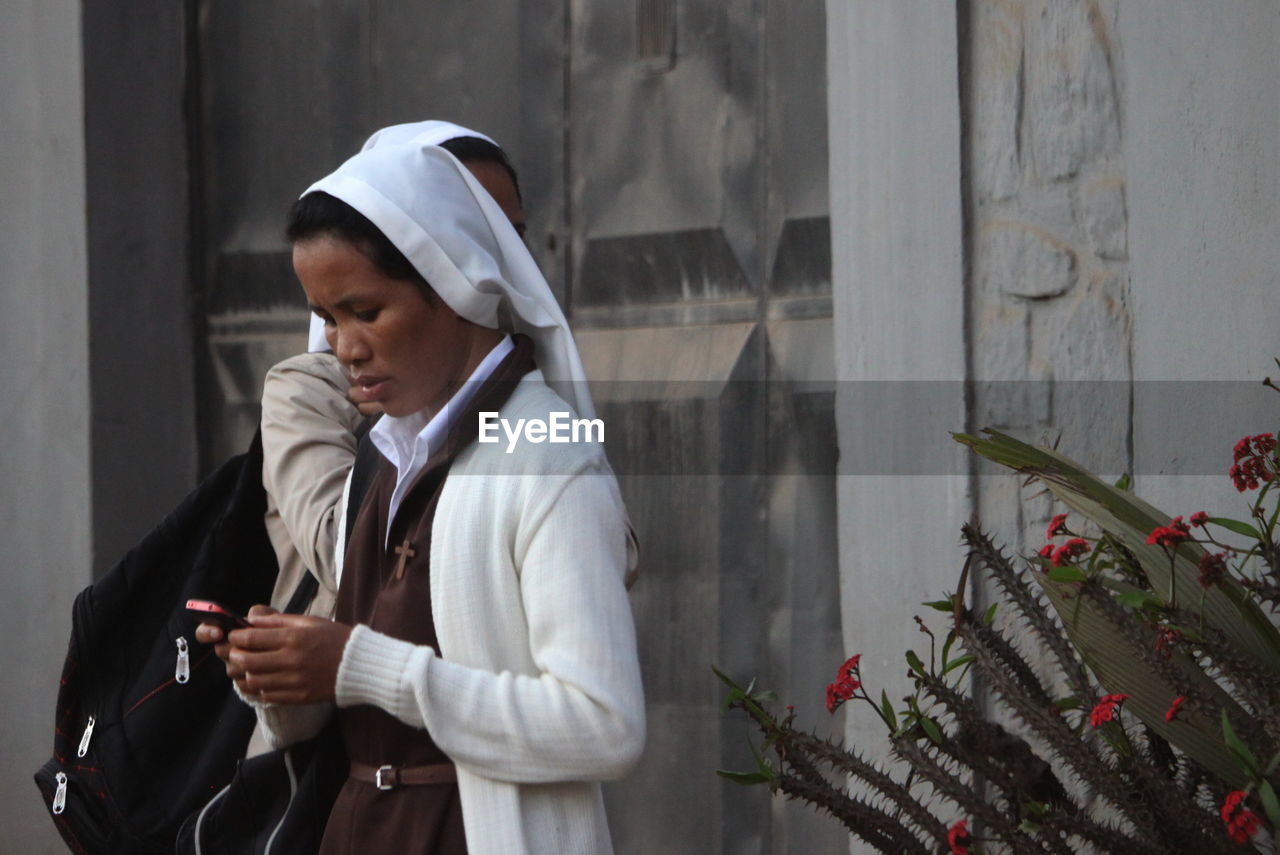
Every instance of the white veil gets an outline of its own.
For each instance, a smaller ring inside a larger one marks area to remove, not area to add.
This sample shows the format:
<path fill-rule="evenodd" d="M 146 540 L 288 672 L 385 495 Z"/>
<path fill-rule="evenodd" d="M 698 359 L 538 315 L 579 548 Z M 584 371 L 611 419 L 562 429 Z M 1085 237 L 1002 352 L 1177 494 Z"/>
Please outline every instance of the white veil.
<path fill-rule="evenodd" d="M 437 144 L 457 136 L 481 136 L 441 121 L 388 127 L 374 134 L 361 151 L 305 192 L 323 191 L 342 200 L 364 215 L 402 252 L 435 291 L 458 315 L 479 325 L 528 335 L 534 342 L 534 358 L 550 386 L 584 418 L 596 417 L 579 354 L 561 309 L 530 253 L 498 205 L 467 168 Z"/>

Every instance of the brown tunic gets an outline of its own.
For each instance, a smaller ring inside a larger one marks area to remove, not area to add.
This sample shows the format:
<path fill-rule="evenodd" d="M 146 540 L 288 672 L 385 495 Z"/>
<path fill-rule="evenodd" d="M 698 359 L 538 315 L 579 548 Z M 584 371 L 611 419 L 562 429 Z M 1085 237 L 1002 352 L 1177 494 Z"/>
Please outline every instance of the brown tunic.
<path fill-rule="evenodd" d="M 453 422 L 446 441 L 432 455 L 407 492 L 386 537 L 389 506 L 396 479 L 396 469 L 384 458 L 359 512 L 348 543 L 335 618 L 349 625 L 362 623 L 389 636 L 439 649 L 431 608 L 429 556 L 435 510 L 452 460 L 477 437 L 478 412 L 499 410 L 521 377 L 533 369 L 531 341 L 516 335 L 514 348 L 477 392 L 464 413 Z M 411 855 L 462 855 L 467 852 L 457 783 L 406 786 L 382 792 L 372 783 L 348 779 L 332 808 L 320 855 L 383 852 Z M 415 767 L 450 762 L 427 731 L 410 727 L 377 707 L 366 705 L 338 710 L 347 753 L 352 762 L 375 766 Z"/>

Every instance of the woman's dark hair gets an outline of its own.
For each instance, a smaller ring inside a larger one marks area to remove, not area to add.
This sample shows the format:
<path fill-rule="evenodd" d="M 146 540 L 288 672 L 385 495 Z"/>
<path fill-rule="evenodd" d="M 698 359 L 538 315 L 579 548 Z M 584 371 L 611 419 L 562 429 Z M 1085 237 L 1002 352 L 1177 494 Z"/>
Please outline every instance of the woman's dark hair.
<path fill-rule="evenodd" d="M 425 290 L 429 298 L 435 296 L 431 287 L 412 264 L 373 223 L 347 203 L 323 191 L 314 191 L 296 200 L 288 215 L 285 234 L 290 244 L 322 236 L 334 237 L 349 243 L 370 260 L 379 272 L 390 278 L 413 282 Z M 501 148 L 486 140 L 476 137 L 458 137 L 441 143 L 442 147 L 463 163 L 488 162 L 502 167 L 511 178 L 518 199 L 522 202 L 516 171 Z"/>
<path fill-rule="evenodd" d="M 373 264 L 378 271 L 389 278 L 414 282 L 431 294 L 430 286 L 412 264 L 373 223 L 347 203 L 323 191 L 315 191 L 305 195 L 296 201 L 289 212 L 285 235 L 291 244 L 310 239 L 325 236 L 336 238 L 350 243 Z"/>
<path fill-rule="evenodd" d="M 518 201 L 523 205 L 523 200 L 516 171 L 503 150 L 495 144 L 481 138 L 464 136 L 450 139 L 439 145 L 464 164 L 476 162 L 487 162 L 500 166 L 509 176 L 514 187 Z"/>

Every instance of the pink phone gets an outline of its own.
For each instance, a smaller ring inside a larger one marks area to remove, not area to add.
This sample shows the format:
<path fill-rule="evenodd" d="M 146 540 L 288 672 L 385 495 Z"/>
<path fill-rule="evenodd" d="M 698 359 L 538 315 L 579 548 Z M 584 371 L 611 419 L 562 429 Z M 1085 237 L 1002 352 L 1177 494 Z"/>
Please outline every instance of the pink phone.
<path fill-rule="evenodd" d="M 200 618 L 202 622 L 214 623 L 221 627 L 226 633 L 236 629 L 250 627 L 251 625 L 245 618 L 217 602 L 199 599 L 189 599 L 186 604 L 187 610 Z"/>

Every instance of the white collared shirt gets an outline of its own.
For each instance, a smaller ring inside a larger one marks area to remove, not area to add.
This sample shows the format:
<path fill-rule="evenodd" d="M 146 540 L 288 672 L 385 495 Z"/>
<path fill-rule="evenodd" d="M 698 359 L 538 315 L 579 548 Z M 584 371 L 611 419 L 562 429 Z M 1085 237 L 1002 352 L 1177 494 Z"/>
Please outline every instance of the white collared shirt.
<path fill-rule="evenodd" d="M 384 540 L 389 537 L 390 526 L 409 487 L 428 461 L 432 452 L 437 449 L 447 436 L 449 430 L 462 415 L 475 393 L 508 354 L 515 350 L 511 335 L 506 335 L 485 357 L 459 389 L 434 416 L 428 418 L 425 410 L 403 417 L 383 416 L 370 431 L 370 438 L 377 448 L 397 468 L 397 481 L 391 497 Z"/>

